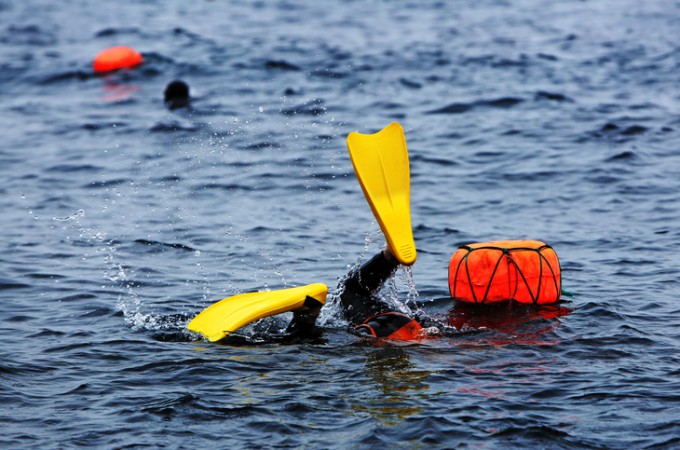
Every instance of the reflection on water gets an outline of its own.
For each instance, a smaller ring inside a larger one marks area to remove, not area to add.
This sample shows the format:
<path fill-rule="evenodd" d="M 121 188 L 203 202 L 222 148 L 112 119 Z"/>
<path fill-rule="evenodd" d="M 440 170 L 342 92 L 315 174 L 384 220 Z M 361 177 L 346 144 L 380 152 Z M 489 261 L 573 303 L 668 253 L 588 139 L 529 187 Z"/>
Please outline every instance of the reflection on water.
<path fill-rule="evenodd" d="M 461 331 L 480 330 L 489 330 L 493 332 L 491 337 L 486 338 L 487 343 L 495 345 L 520 344 L 527 345 L 549 345 L 558 343 L 553 339 L 546 339 L 544 335 L 552 332 L 559 323 L 556 319 L 569 314 L 572 310 L 560 304 L 552 304 L 536 306 L 519 304 L 515 302 L 505 302 L 487 305 L 470 304 L 462 302 L 455 302 L 453 308 L 447 313 L 447 324 Z"/>
<path fill-rule="evenodd" d="M 141 87 L 137 85 L 116 83 L 115 81 L 109 81 L 102 87 L 103 91 L 103 101 L 110 103 L 115 103 L 127 101 L 132 97 L 133 93 L 141 89 Z"/>
<path fill-rule="evenodd" d="M 383 426 L 396 426 L 409 417 L 423 411 L 428 395 L 429 385 L 424 382 L 431 372 L 426 370 L 416 370 L 416 365 L 410 360 L 409 356 L 402 348 L 391 346 L 376 349 L 369 354 L 366 361 L 365 373 L 376 387 L 373 397 L 364 399 L 353 404 L 352 409 L 358 412 L 367 412 Z"/>

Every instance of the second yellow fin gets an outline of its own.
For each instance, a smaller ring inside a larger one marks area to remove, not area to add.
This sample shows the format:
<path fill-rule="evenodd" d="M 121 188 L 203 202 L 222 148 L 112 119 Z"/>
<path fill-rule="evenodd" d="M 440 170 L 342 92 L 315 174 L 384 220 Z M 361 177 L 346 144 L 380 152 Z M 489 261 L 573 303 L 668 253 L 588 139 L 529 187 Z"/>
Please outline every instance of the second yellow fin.
<path fill-rule="evenodd" d="M 241 294 L 226 298 L 211 305 L 194 318 L 188 325 L 188 329 L 202 334 L 211 342 L 220 340 L 244 326 L 256 320 L 266 317 L 303 308 L 310 297 L 321 304 L 325 304 L 327 293 L 327 286 L 321 283 L 315 283 L 309 285 L 293 288 L 271 291 L 248 293 Z"/>

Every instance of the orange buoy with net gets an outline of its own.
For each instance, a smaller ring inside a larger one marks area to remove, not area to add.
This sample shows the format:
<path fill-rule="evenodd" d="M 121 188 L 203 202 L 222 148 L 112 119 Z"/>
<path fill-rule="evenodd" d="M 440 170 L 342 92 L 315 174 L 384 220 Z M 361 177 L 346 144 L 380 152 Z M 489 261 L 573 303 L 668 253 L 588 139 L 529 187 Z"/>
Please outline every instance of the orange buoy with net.
<path fill-rule="evenodd" d="M 561 270 L 558 258 L 552 247 L 540 241 L 526 240 L 511 240 L 463 245 L 453 254 L 449 267 L 449 283 L 450 293 L 453 299 L 473 303 L 491 303 L 509 300 L 530 304 L 542 304 L 558 302 L 561 294 Z"/>
<path fill-rule="evenodd" d="M 136 66 L 142 63 L 143 58 L 141 54 L 132 48 L 125 46 L 116 46 L 104 50 L 97 54 L 94 60 L 93 65 L 94 71 L 98 73 L 103 73 L 121 69 L 128 69 Z"/>

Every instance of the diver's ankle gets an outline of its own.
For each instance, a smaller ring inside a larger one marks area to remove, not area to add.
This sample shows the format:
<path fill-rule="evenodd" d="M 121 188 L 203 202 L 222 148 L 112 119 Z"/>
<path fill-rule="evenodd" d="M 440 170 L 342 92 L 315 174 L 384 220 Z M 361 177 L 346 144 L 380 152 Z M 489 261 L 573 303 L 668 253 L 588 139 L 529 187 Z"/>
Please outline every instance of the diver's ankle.
<path fill-rule="evenodd" d="M 387 261 L 395 265 L 399 265 L 399 262 L 392 252 L 389 247 L 385 247 L 382 252 Z"/>

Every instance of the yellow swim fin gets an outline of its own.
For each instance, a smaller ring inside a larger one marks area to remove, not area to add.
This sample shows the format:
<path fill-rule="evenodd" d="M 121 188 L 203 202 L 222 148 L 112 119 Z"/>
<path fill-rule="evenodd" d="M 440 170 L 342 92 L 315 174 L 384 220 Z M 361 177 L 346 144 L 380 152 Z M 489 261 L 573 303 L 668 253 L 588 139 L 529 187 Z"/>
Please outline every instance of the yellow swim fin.
<path fill-rule="evenodd" d="M 325 302 L 327 294 L 327 285 L 316 283 L 304 286 L 274 291 L 267 291 L 241 294 L 226 298 L 208 307 L 192 320 L 187 326 L 189 330 L 203 334 L 211 342 L 220 340 L 244 326 L 256 320 L 286 312 L 303 310 L 305 307 L 309 308 L 312 301 L 316 304 L 311 306 L 320 308 Z"/>
<path fill-rule="evenodd" d="M 355 172 L 367 200 L 386 238 L 390 249 L 400 263 L 411 266 L 416 260 L 416 249 L 413 236 L 410 213 L 410 174 L 408 154 L 403 129 L 396 121 L 377 133 L 368 135 L 355 132 L 350 133 L 347 138 L 348 148 Z"/>

